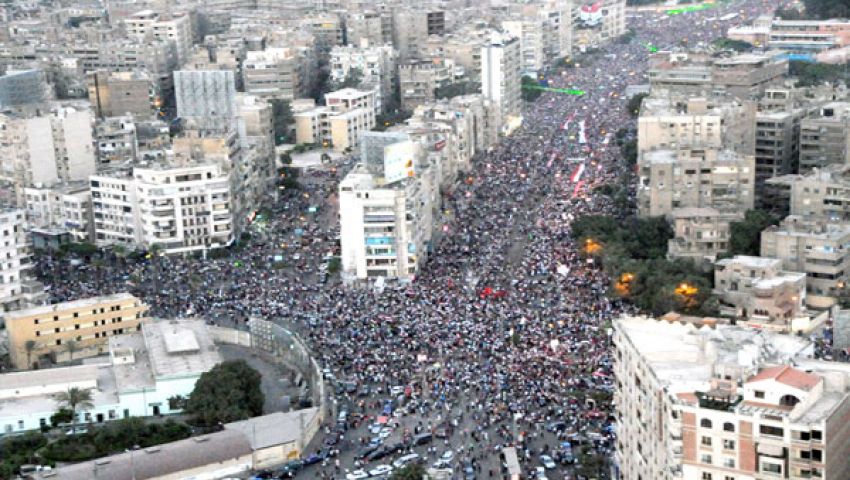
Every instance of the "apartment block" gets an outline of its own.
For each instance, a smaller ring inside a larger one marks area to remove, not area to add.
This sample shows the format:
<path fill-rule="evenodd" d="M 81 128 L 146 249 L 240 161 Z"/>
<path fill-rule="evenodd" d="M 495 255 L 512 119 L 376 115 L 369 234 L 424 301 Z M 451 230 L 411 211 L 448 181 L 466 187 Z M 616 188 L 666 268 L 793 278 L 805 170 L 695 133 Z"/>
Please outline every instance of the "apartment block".
<path fill-rule="evenodd" d="M 432 207 L 427 190 L 415 177 L 387 185 L 378 185 L 381 179 L 372 174 L 361 163 L 342 180 L 339 187 L 340 203 L 341 251 L 343 280 L 350 281 L 372 279 L 380 277 L 404 280 L 410 280 L 426 260 L 433 227 L 431 213 Z M 392 150 L 412 152 L 412 146 L 402 147 L 400 142 L 388 147 Z M 406 158 L 393 159 L 404 163 Z"/>
<path fill-rule="evenodd" d="M 132 72 L 118 72 L 97 71 L 87 74 L 88 90 L 88 97 L 97 118 L 130 115 L 146 118 L 155 114 L 156 110 L 162 103 L 157 90 L 157 84 L 145 73 L 136 71 Z"/>
<path fill-rule="evenodd" d="M 12 365 L 19 369 L 37 368 L 46 358 L 50 363 L 70 361 L 103 354 L 108 351 L 108 339 L 113 336 L 140 330 L 142 322 L 146 320 L 147 306 L 139 299 L 128 293 L 119 293 L 30 308 L 6 313 L 3 316 L 8 334 L 9 349 Z"/>
<path fill-rule="evenodd" d="M 831 164 L 850 165 L 850 102 L 832 102 L 822 106 L 817 114 L 802 119 L 800 123 L 800 138 L 799 173 L 807 173 L 816 168 L 821 168 Z"/>
<path fill-rule="evenodd" d="M 762 232 L 760 254 L 761 256 L 781 259 L 785 271 L 805 272 L 809 304 L 814 307 L 830 302 L 830 298 L 836 296 L 838 292 L 844 288 L 850 274 L 850 223 L 834 223 L 830 224 L 796 216 L 789 216 L 778 225 L 769 227 Z"/>
<path fill-rule="evenodd" d="M 450 84 L 453 78 L 451 69 L 443 62 L 438 63 L 423 60 L 410 62 L 399 65 L 399 85 L 402 110 L 412 111 L 418 106 L 432 102 L 436 99 L 436 92 L 438 88 Z"/>
<path fill-rule="evenodd" d="M 393 44 L 399 53 L 400 62 L 407 62 L 422 58 L 420 49 L 426 42 L 430 35 L 442 35 L 446 33 L 445 16 L 445 11 L 404 7 L 393 9 L 392 20 Z"/>
<path fill-rule="evenodd" d="M 741 214 L 720 213 L 716 208 L 706 208 L 691 207 L 674 209 L 667 215 L 672 223 L 674 237 L 668 241 L 668 248 L 667 257 L 671 259 L 687 259 L 697 263 L 714 262 L 717 256 L 728 251 L 730 235 L 730 222 L 740 220 Z"/>
<path fill-rule="evenodd" d="M 723 214 L 739 214 L 753 207 L 754 158 L 727 150 L 686 148 L 679 150 L 654 150 L 643 153 L 639 159 L 638 208 L 640 216 L 651 216 L 668 215 L 676 208 L 714 208 Z"/>
<path fill-rule="evenodd" d="M 522 65 L 519 41 L 515 38 L 494 33 L 489 41 L 481 50 L 481 62 L 482 66 L 481 79 L 483 96 L 493 102 L 497 107 L 503 133 L 509 132 L 522 124 L 521 70 Z"/>
<path fill-rule="evenodd" d="M 150 249 L 151 245 L 159 245 L 166 254 L 202 251 L 229 246 L 235 238 L 234 216 L 232 211 L 231 174 L 223 172 L 219 166 L 212 164 L 162 165 L 134 168 L 130 171 L 91 176 L 92 207 L 94 222 L 95 241 L 100 246 L 119 244 L 132 248 Z"/>
<path fill-rule="evenodd" d="M 812 328 L 811 318 L 806 309 L 806 273 L 785 271 L 782 267 L 782 260 L 775 258 L 736 255 L 738 256 L 717 261 L 714 268 L 714 293 L 720 297 L 720 314 L 737 320 L 739 325 L 744 325 L 776 331 L 783 333 L 810 332 Z"/>
<path fill-rule="evenodd" d="M 755 133 L 756 202 L 759 207 L 765 209 L 771 209 L 776 202 L 775 194 L 766 182 L 770 179 L 791 173 L 799 156 L 800 123 L 803 116 L 801 109 L 778 111 L 761 111 L 756 114 Z"/>
<path fill-rule="evenodd" d="M 398 81 L 398 54 L 391 45 L 373 46 L 365 42 L 356 46 L 351 44 L 344 47 L 334 47 L 330 53 L 330 81 L 340 83 L 345 81 L 353 70 L 359 72 L 361 79 L 358 88 L 374 88 L 376 92 L 376 112 L 382 112 L 386 111 L 393 99 Z"/>
<path fill-rule="evenodd" d="M 326 94 L 325 99 L 326 106 L 311 109 L 300 112 L 294 114 L 297 143 L 315 143 L 331 146 L 337 151 L 343 151 L 357 146 L 362 133 L 370 130 L 376 126 L 375 97 L 375 91 L 363 91 L 347 88 Z"/>
<path fill-rule="evenodd" d="M 93 228 L 91 206 L 91 194 L 88 180 L 59 184 L 49 187 L 24 187 L 25 211 L 28 229 L 34 233 L 43 232 L 53 232 L 68 233 L 74 241 L 83 242 L 93 242 Z"/>
<path fill-rule="evenodd" d="M 388 12 L 366 11 L 355 11 L 351 10 L 347 13 L 345 22 L 346 40 L 346 45 L 361 45 L 364 40 L 370 45 L 380 46 L 392 44 L 393 40 L 393 16 Z"/>
<path fill-rule="evenodd" d="M 303 77 L 307 73 L 303 68 L 302 62 L 296 51 L 288 48 L 269 48 L 259 51 L 248 51 L 242 66 L 243 81 L 245 92 L 255 95 L 267 97 L 281 98 L 290 100 L 302 97 L 306 92 L 307 79 Z"/>
<path fill-rule="evenodd" d="M 163 41 L 169 43 L 174 50 L 178 65 L 186 61 L 190 56 L 193 37 L 190 16 L 186 13 L 179 13 L 172 15 L 159 13 L 152 10 L 142 10 L 123 20 L 128 37 L 144 42 L 155 40 Z"/>
<path fill-rule="evenodd" d="M 850 411 L 850 400 L 846 386 L 850 376 L 847 364 L 812 360 L 813 346 L 803 338 L 732 325 L 696 328 L 693 324 L 639 317 L 622 317 L 614 322 L 615 372 L 617 383 L 614 402 L 618 407 L 618 436 L 615 460 L 622 479 L 687 480 L 790 478 L 844 478 L 850 476 L 850 468 L 846 461 L 850 446 L 845 440 L 850 433 L 845 417 Z"/>
<path fill-rule="evenodd" d="M 547 59 L 546 24 L 544 18 L 534 16 L 515 20 L 507 20 L 502 22 L 502 30 L 515 37 L 519 40 L 522 66 L 522 75 L 536 78 L 538 73 L 547 65 Z"/>
<path fill-rule="evenodd" d="M 303 18 L 300 24 L 316 38 L 316 47 L 321 51 L 327 52 L 335 46 L 343 45 L 345 31 L 343 19 L 335 13 L 318 13 L 318 14 Z"/>
<path fill-rule="evenodd" d="M 5 208 L 0 210 L 0 257 L 4 258 L 6 262 L 0 262 L 0 310 L 8 311 L 33 305 L 44 300 L 43 286 L 29 277 L 28 271 L 31 267 L 30 256 L 30 246 L 25 229 L 25 215 L 23 211 L 18 209 Z"/>

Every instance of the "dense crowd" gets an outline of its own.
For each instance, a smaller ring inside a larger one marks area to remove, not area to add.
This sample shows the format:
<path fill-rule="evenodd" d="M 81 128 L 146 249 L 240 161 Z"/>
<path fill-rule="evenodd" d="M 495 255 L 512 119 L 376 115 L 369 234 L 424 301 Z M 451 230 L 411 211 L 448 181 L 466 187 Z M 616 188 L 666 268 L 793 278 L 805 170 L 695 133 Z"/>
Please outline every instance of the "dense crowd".
<path fill-rule="evenodd" d="M 498 471 L 497 451 L 502 445 L 518 445 L 524 463 L 544 452 L 559 457 L 567 441 L 586 444 L 586 454 L 608 459 L 616 441 L 612 402 L 613 383 L 609 331 L 611 318 L 635 308 L 607 296 L 609 280 L 582 252 L 570 236 L 570 220 L 586 214 L 622 215 L 608 196 L 593 193 L 594 186 L 615 182 L 630 174 L 613 139 L 615 131 L 634 123 L 625 110 L 625 87 L 644 82 L 648 43 L 662 50 L 712 40 L 724 32 L 724 22 L 707 20 L 723 12 L 740 11 L 735 24 L 756 16 L 766 8 L 762 2 L 738 2 L 679 16 L 649 13 L 627 18 L 637 37 L 628 44 L 614 43 L 593 54 L 580 56 L 576 66 L 546 73 L 550 86 L 585 89 L 583 97 L 547 92 L 525 112 L 523 126 L 487 153 L 477 157 L 470 172 L 444 198 L 441 238 L 413 283 L 379 290 L 315 282 L 317 267 L 334 245 L 339 223 L 322 221 L 322 214 L 332 210 L 336 183 L 344 171 L 321 170 L 302 176 L 303 189 L 270 207 L 270 217 L 251 230 L 253 237 L 221 258 L 158 257 L 136 261 L 116 259 L 99 266 L 76 266 L 65 260 L 42 257 L 38 265 L 55 301 L 127 289 L 143 298 L 158 317 L 197 315 L 225 325 L 242 325 L 251 314 L 280 320 L 304 334 L 320 362 L 338 378 L 371 388 L 365 397 L 342 391 L 337 399 L 342 408 L 378 416 L 392 386 L 405 386 L 421 407 L 397 421 L 406 435 L 435 428 L 456 412 L 467 418 L 449 433 L 446 445 L 456 449 L 455 463 L 472 461 L 485 477 Z M 337 465 L 324 468 L 315 476 L 339 478 L 358 465 Z M 369 440 L 362 434 L 351 433 L 342 445 Z M 280 269 L 271 258 L 280 253 L 290 265 Z M 306 214 L 308 206 L 319 204 L 319 214 Z"/>

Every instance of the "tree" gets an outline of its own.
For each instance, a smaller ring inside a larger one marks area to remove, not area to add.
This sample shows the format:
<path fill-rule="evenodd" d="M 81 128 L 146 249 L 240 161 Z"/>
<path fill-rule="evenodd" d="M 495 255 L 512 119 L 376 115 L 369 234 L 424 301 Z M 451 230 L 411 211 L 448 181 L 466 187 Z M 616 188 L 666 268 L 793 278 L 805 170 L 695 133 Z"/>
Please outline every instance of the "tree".
<path fill-rule="evenodd" d="M 522 96 L 525 101 L 529 102 L 533 102 L 542 95 L 542 90 L 539 89 L 538 82 L 533 78 L 529 76 L 523 76 L 521 80 Z"/>
<path fill-rule="evenodd" d="M 67 391 L 56 394 L 55 399 L 61 406 L 65 406 L 73 412 L 75 419 L 78 411 L 84 411 L 92 408 L 94 405 L 91 391 L 87 389 L 83 389 L 76 387 L 70 387 Z"/>
<path fill-rule="evenodd" d="M 272 111 L 272 115 L 275 145 L 280 145 L 290 141 L 290 127 L 294 121 L 294 117 L 292 111 L 290 102 L 288 100 L 275 98 L 270 100 Z"/>
<path fill-rule="evenodd" d="M 394 471 L 391 477 L 391 480 L 422 480 L 426 473 L 424 466 L 418 463 L 411 463 L 398 470 Z"/>
<path fill-rule="evenodd" d="M 358 87 L 363 79 L 363 73 L 361 69 L 356 67 L 351 67 L 342 81 L 333 81 L 330 86 L 331 92 L 345 88 L 354 88 Z"/>
<path fill-rule="evenodd" d="M 627 110 L 632 117 L 635 118 L 639 116 L 642 103 L 643 99 L 649 95 L 645 93 L 639 93 L 630 98 L 627 105 Z"/>
<path fill-rule="evenodd" d="M 803 17 L 809 19 L 819 19 L 842 18 L 846 18 L 850 17 L 850 1 L 846 0 L 802 0 L 805 7 Z"/>
<path fill-rule="evenodd" d="M 623 158 L 628 166 L 634 166 L 637 162 L 638 153 L 637 148 L 637 139 L 632 139 L 623 143 L 620 149 Z"/>
<path fill-rule="evenodd" d="M 730 38 L 719 38 L 714 41 L 713 44 L 716 48 L 723 50 L 733 50 L 737 52 L 746 52 L 750 51 L 754 49 L 754 45 L 744 41 L 738 40 L 728 39 Z"/>
<path fill-rule="evenodd" d="M 50 424 L 55 427 L 60 425 L 69 423 L 73 422 L 74 418 L 74 412 L 67 408 L 61 408 L 50 417 Z"/>
<path fill-rule="evenodd" d="M 223 362 L 204 374 L 197 380 L 194 389 L 186 403 L 185 413 L 193 416 L 195 424 L 208 426 L 250 418 L 262 414 L 265 399 L 261 389 L 261 375 L 243 360 L 236 360 Z"/>
<path fill-rule="evenodd" d="M 456 82 L 441 86 L 436 89 L 435 95 L 437 99 L 448 98 L 452 98 L 454 97 L 478 92 L 478 83 L 466 81 L 464 82 Z"/>
<path fill-rule="evenodd" d="M 820 85 L 826 83 L 835 83 L 842 81 L 846 83 L 850 83 L 850 75 L 848 72 L 847 65 L 835 65 L 802 61 L 791 61 L 789 64 L 789 75 L 793 77 L 797 78 L 797 86 L 803 87 Z"/>
<path fill-rule="evenodd" d="M 27 355 L 27 364 L 26 368 L 31 368 L 33 365 L 31 359 L 32 354 L 36 349 L 38 345 L 34 340 L 27 340 L 24 344 L 24 348 Z"/>
<path fill-rule="evenodd" d="M 65 341 L 65 348 L 69 355 L 69 361 L 73 363 L 73 357 L 75 352 L 79 351 L 79 345 L 74 339 L 70 339 Z"/>
<path fill-rule="evenodd" d="M 728 256 L 743 255 L 758 256 L 760 251 L 760 236 L 762 231 L 771 225 L 775 225 L 779 222 L 778 218 L 763 210 L 747 210 L 743 221 L 731 222 L 730 227 L 730 236 Z"/>

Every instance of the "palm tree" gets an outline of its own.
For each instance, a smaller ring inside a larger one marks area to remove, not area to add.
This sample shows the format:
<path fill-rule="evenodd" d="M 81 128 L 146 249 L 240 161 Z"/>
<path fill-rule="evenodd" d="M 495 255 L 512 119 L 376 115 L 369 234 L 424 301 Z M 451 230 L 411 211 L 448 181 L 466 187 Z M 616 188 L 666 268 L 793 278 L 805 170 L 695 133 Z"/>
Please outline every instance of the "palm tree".
<path fill-rule="evenodd" d="M 31 356 L 37 347 L 37 343 L 33 340 L 27 340 L 24 345 L 25 350 L 27 355 L 27 364 L 26 368 L 28 369 L 32 367 Z"/>
<path fill-rule="evenodd" d="M 90 390 L 76 387 L 70 387 L 67 391 L 56 394 L 55 399 L 62 406 L 66 406 L 73 412 L 75 420 L 76 419 L 77 410 L 84 411 L 93 407 L 92 394 Z M 75 430 L 75 426 L 71 428 Z"/>
<path fill-rule="evenodd" d="M 94 267 L 95 271 L 96 283 L 98 290 L 100 290 L 102 286 L 102 270 L 106 263 L 100 258 L 96 258 L 91 261 L 91 265 Z"/>
<path fill-rule="evenodd" d="M 65 342 L 65 347 L 69 355 L 69 361 L 73 362 L 73 356 L 75 352 L 80 350 L 79 345 L 75 340 L 70 339 Z"/>

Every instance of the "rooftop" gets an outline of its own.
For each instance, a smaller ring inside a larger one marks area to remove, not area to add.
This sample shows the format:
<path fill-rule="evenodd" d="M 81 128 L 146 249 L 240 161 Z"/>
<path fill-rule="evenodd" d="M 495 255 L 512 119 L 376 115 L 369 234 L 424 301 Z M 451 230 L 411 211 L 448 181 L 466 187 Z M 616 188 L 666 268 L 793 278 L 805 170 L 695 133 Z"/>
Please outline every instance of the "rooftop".
<path fill-rule="evenodd" d="M 54 304 L 50 305 L 38 306 L 26 309 L 7 312 L 3 314 L 3 318 L 7 321 L 41 315 L 68 310 L 75 310 L 102 304 L 105 303 L 117 303 L 117 302 L 138 300 L 136 297 L 126 292 L 121 293 L 92 297 Z"/>
<path fill-rule="evenodd" d="M 738 265 L 753 268 L 766 268 L 773 267 L 780 268 L 782 262 L 780 259 L 764 257 L 741 255 L 737 255 L 733 257 L 719 260 L 714 264 L 719 266 Z"/>
<path fill-rule="evenodd" d="M 752 383 L 770 379 L 797 389 L 809 391 L 817 385 L 821 380 L 817 375 L 810 374 L 787 365 L 778 365 L 780 366 L 770 367 L 763 369 L 756 375 L 748 379 L 746 383 Z"/>

